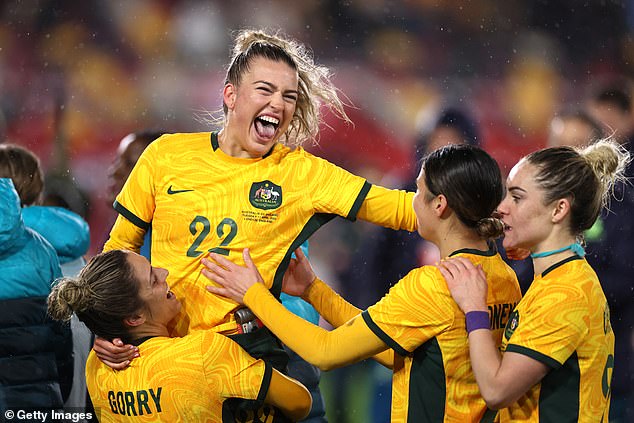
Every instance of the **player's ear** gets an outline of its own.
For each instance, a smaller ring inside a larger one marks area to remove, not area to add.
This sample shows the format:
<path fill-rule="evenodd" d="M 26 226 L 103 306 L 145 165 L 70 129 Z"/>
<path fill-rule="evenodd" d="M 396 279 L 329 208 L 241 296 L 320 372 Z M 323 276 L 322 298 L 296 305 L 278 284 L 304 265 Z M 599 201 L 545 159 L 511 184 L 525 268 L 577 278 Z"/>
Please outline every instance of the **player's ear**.
<path fill-rule="evenodd" d="M 223 101 L 224 105 L 230 110 L 234 110 L 233 109 L 235 105 L 236 93 L 236 87 L 231 83 L 227 83 L 224 88 L 223 91 Z"/>
<path fill-rule="evenodd" d="M 443 194 L 439 194 L 432 200 L 432 204 L 434 212 L 435 212 L 436 216 L 440 217 L 444 214 L 448 207 L 448 203 L 446 198 Z"/>
<path fill-rule="evenodd" d="M 124 319 L 124 324 L 131 327 L 135 327 L 145 323 L 146 319 L 143 313 L 141 313 L 131 316 L 130 316 Z"/>
<path fill-rule="evenodd" d="M 552 210 L 551 214 L 553 223 L 560 223 L 564 218 L 570 214 L 571 206 L 570 202 L 568 198 L 562 198 L 555 201 Z"/>

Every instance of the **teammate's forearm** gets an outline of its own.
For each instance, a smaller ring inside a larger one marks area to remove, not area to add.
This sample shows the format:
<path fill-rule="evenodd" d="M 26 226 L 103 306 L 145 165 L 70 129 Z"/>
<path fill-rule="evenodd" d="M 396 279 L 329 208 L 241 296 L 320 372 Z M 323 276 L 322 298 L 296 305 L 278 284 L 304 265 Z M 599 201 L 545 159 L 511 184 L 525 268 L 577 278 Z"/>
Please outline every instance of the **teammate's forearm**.
<path fill-rule="evenodd" d="M 357 215 L 358 218 L 374 223 L 378 225 L 394 229 L 402 229 L 412 232 L 417 230 L 417 222 L 412 203 L 414 193 L 401 190 L 392 190 L 382 187 L 373 185 L 369 191 Z"/>
<path fill-rule="evenodd" d="M 501 365 L 501 356 L 495 344 L 491 330 L 475 330 L 469 334 L 469 344 L 471 364 L 474 374 L 482 395 L 485 400 L 492 398 L 496 398 L 497 394 L 495 383 L 495 376 Z"/>
<path fill-rule="evenodd" d="M 348 321 L 355 316 L 361 313 L 361 310 L 348 302 L 323 281 L 317 277 L 310 286 L 306 290 L 302 298 L 313 306 L 325 320 L 331 324 L 335 328 L 340 326 Z"/>
<path fill-rule="evenodd" d="M 249 288 L 244 297 L 244 302 L 260 319 L 275 334 L 290 348 L 307 361 L 323 370 L 327 370 L 353 363 L 385 350 L 387 346 L 377 337 L 373 334 L 360 317 L 356 318 L 349 322 L 330 332 L 320 327 L 308 322 L 285 309 L 281 303 L 273 296 L 263 284 L 258 283 Z"/>
<path fill-rule="evenodd" d="M 361 310 L 348 302 L 338 294 L 328 285 L 317 277 L 307 289 L 302 298 L 313 305 L 323 318 L 334 327 L 336 328 L 344 324 L 354 317 L 360 314 Z M 374 360 L 388 368 L 393 369 L 394 353 L 393 349 L 389 349 L 372 357 Z"/>

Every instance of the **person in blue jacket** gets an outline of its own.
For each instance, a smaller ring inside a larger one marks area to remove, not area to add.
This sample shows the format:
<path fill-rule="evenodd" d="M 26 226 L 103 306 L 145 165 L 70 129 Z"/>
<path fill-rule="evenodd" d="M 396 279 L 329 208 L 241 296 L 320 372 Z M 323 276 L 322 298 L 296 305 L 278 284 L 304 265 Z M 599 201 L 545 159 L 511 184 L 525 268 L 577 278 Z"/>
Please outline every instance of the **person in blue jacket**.
<path fill-rule="evenodd" d="M 0 233 L 0 267 L 2 271 L 0 275 L 0 300 L 42 296 L 49 295 L 51 288 L 51 282 L 62 275 L 58 257 L 52 245 L 38 233 L 25 225 L 21 214 L 20 199 L 10 178 L 0 178 Z"/>
<path fill-rule="evenodd" d="M 6 210 L 8 214 L 21 214 L 21 221 L 25 232 L 44 239 L 47 246 L 47 255 L 43 261 L 33 259 L 40 256 L 29 253 L 14 256 L 10 259 L 20 268 L 26 268 L 36 275 L 25 275 L 21 272 L 15 272 L 13 283 L 7 283 L 7 288 L 21 290 L 11 295 L 16 298 L 47 296 L 51 288 L 51 282 L 61 276 L 76 276 L 85 263 L 84 256 L 88 251 L 90 240 L 88 224 L 77 214 L 64 208 L 39 205 L 44 189 L 43 174 L 38 157 L 28 149 L 12 144 L 2 144 L 0 148 L 0 177 L 11 178 L 19 198 L 18 209 Z M 74 361 L 74 381 L 71 392 L 64 395 L 66 407 L 82 408 L 86 406 L 87 394 L 84 377 L 85 362 L 92 343 L 92 336 L 89 330 L 74 317 L 70 322 L 72 337 L 67 340 L 73 349 L 68 358 L 70 362 Z M 55 262 L 58 270 L 53 274 L 43 271 L 49 259 Z M 36 280 L 38 284 L 38 290 L 25 291 Z M 15 232 L 12 237 L 18 236 Z M 5 278 L 12 277 L 6 274 Z"/>
<path fill-rule="evenodd" d="M 72 346 L 70 328 L 53 321 L 48 317 L 46 300 L 53 280 L 62 275 L 55 250 L 41 235 L 25 226 L 21 214 L 20 199 L 11 179 L 0 177 L 0 285 L 0 378 L 0 411 L 3 415 L 6 410 L 41 408 L 61 408 L 70 391 L 73 375 Z"/>

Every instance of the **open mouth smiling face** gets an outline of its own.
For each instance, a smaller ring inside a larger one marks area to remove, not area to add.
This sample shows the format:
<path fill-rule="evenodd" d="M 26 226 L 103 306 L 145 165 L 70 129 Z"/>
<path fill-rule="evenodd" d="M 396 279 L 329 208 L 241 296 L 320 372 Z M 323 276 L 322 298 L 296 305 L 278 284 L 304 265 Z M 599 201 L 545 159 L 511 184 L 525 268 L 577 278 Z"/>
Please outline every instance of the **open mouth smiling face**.
<path fill-rule="evenodd" d="M 257 133 L 259 137 L 264 139 L 271 140 L 276 138 L 278 127 L 279 129 L 280 120 L 274 117 L 269 115 L 264 114 L 255 118 L 254 124 Z"/>

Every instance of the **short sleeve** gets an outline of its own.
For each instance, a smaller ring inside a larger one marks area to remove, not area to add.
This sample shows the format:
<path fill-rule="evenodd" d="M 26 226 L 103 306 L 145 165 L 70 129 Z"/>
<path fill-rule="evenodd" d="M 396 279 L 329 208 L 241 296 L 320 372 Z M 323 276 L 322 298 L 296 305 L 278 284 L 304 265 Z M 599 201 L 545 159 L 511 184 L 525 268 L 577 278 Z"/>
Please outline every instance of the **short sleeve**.
<path fill-rule="evenodd" d="M 577 348 L 583 338 L 588 332 L 589 313 L 587 300 L 582 291 L 574 286 L 550 285 L 548 289 L 541 290 L 538 297 L 534 295 L 524 304 L 520 303 L 516 309 L 515 316 L 515 328 L 510 337 L 506 342 L 506 351 L 520 353 L 535 359 L 553 368 L 557 368 L 564 363 Z"/>
<path fill-rule="evenodd" d="M 145 230 L 149 229 L 155 209 L 155 179 L 158 167 L 159 153 L 159 149 L 162 143 L 155 141 L 148 146 L 143 152 L 129 176 L 121 191 L 116 198 L 114 206 L 117 211 L 126 218 L 137 226 Z"/>

